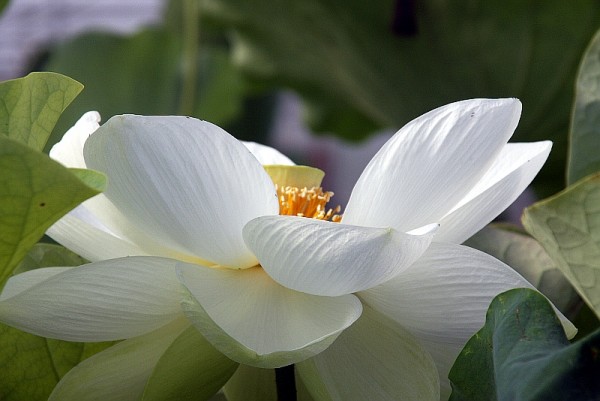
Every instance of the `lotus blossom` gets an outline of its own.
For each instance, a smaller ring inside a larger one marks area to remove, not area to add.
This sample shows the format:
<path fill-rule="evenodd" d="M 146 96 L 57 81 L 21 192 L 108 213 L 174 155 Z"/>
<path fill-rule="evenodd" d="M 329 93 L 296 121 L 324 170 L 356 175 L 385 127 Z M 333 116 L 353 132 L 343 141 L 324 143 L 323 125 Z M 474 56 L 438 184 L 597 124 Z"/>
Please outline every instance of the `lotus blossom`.
<path fill-rule="evenodd" d="M 461 347 L 484 323 L 486 309 L 494 295 L 514 287 L 533 287 L 503 262 L 460 244 L 504 210 L 525 189 L 548 158 L 551 142 L 506 144 L 517 125 L 522 107 L 517 99 L 473 99 L 440 107 L 406 124 L 381 148 L 360 176 L 341 218 L 325 206 L 331 194 L 319 188 L 321 175 L 314 170 L 296 165 L 276 150 L 262 145 L 240 142 L 215 125 L 187 117 L 116 116 L 100 127 L 98 113 L 87 113 L 52 150 L 51 157 L 70 167 L 91 168 L 105 173 L 109 180 L 106 192 L 85 202 L 48 230 L 50 237 L 93 262 L 77 268 L 58 267 L 38 269 L 12 277 L 0 297 L 0 320 L 21 329 L 47 337 L 78 341 L 126 340 L 81 363 L 62 380 L 52 396 L 83 399 L 92 390 L 106 399 L 138 399 L 168 354 L 188 343 L 190 333 L 201 333 L 194 344 L 201 344 L 207 363 L 226 365 L 230 359 L 241 365 L 223 389 L 230 400 L 252 396 L 236 392 L 267 369 L 295 363 L 298 375 L 315 399 L 354 400 L 436 400 L 449 396 L 448 372 Z M 567 334 L 574 335 L 574 327 L 561 316 Z M 74 385 L 85 376 L 85 391 Z M 225 382 L 235 367 L 224 373 Z"/>

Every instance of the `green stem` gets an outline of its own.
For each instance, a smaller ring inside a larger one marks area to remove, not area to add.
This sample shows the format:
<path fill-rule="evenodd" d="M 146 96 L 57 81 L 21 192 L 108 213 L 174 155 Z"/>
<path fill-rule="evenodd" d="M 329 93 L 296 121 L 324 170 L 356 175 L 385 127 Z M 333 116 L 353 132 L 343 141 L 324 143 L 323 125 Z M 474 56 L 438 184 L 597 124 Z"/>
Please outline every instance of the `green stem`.
<path fill-rule="evenodd" d="M 181 93 L 179 107 L 179 115 L 192 115 L 194 110 L 198 71 L 199 35 L 199 15 L 200 13 L 198 0 L 183 0 L 182 8 L 182 39 L 183 43 L 182 48 L 182 80 Z"/>

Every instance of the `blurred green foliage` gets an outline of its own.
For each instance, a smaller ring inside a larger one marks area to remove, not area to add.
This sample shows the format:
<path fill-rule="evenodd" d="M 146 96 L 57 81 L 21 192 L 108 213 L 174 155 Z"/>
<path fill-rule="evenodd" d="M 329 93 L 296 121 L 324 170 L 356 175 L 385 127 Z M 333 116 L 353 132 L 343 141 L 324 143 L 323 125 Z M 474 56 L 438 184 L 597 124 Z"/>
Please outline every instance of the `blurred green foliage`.
<path fill-rule="evenodd" d="M 576 83 L 576 91 L 571 122 L 568 173 L 568 183 L 573 184 L 578 180 L 590 174 L 600 171 L 600 31 L 598 31 L 589 46 L 581 63 Z"/>

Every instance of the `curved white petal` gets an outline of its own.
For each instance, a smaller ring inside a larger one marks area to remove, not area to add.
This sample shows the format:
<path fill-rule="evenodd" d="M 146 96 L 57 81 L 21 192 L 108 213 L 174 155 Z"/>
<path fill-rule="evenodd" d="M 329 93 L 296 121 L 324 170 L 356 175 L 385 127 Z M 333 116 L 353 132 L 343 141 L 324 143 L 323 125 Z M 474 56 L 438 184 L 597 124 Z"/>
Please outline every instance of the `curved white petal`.
<path fill-rule="evenodd" d="M 98 129 L 101 118 L 98 112 L 94 111 L 89 111 L 82 116 L 64 135 L 62 139 L 50 149 L 49 156 L 67 167 L 76 168 L 87 168 L 83 156 L 83 151 L 84 145 L 89 136 Z"/>
<path fill-rule="evenodd" d="M 11 289 L 11 279 L 6 283 L 7 291 L 15 295 L 0 302 L 0 321 L 25 331 L 46 337 L 75 341 L 104 341 L 128 338 L 146 333 L 164 325 L 181 315 L 180 303 L 182 288 L 175 274 L 175 260 L 151 257 L 131 257 L 97 262 L 65 270 L 40 283 L 36 274 L 15 278 L 19 287 L 16 291 Z M 36 281 L 31 285 L 22 284 L 24 280 Z M 25 286 L 29 288 L 21 291 Z"/>
<path fill-rule="evenodd" d="M 93 224 L 89 223 L 90 219 L 78 217 L 83 213 L 87 214 L 88 212 L 82 204 L 70 213 L 64 216 L 48 229 L 46 234 L 62 245 L 90 261 L 97 261 L 128 256 L 142 256 L 148 254 L 139 247 L 126 239 L 119 237 L 105 229 L 100 228 L 99 224 Z"/>
<path fill-rule="evenodd" d="M 264 216 L 251 221 L 244 228 L 244 238 L 248 246 L 255 254 L 268 275 L 282 285 L 295 290 L 317 295 L 337 296 L 367 289 L 393 278 L 416 260 L 427 248 L 431 242 L 436 226 L 432 226 L 424 235 L 413 235 L 390 229 L 353 226 L 300 217 L 286 216 Z"/>
<path fill-rule="evenodd" d="M 88 167 L 104 172 L 110 179 L 105 193 L 120 212 L 149 237 L 181 253 L 195 255 L 216 264 L 235 267 L 250 267 L 257 261 L 242 241 L 241 231 L 246 222 L 258 216 L 278 213 L 279 206 L 273 184 L 261 165 L 243 145 L 220 128 L 207 122 L 185 117 L 149 117 L 127 115 L 113 117 L 86 142 L 84 153 Z"/>
<path fill-rule="evenodd" d="M 167 349 L 173 342 L 190 324 L 182 317 L 165 326 L 144 335 L 123 341 L 85 360 L 67 373 L 57 385 L 50 396 L 49 401 L 75 400 L 80 401 L 122 401 L 141 400 L 147 382 L 156 364 Z"/>
<path fill-rule="evenodd" d="M 0 293 L 0 301 L 10 298 L 50 278 L 55 275 L 71 269 L 73 267 L 50 267 L 48 268 L 40 268 L 28 271 L 11 277 Z"/>
<path fill-rule="evenodd" d="M 401 324 L 415 335 L 435 358 L 441 357 L 438 367 L 441 377 L 447 377 L 449 366 L 447 360 L 456 350 L 460 350 L 472 335 L 484 325 L 486 312 L 493 298 L 500 293 L 513 288 L 534 288 L 529 283 L 511 268 L 498 260 L 480 251 L 459 245 L 434 242 L 420 259 L 398 277 L 381 285 L 358 294 L 365 303 Z M 568 335 L 572 336 L 576 331 L 571 323 L 557 311 Z M 444 353 L 443 346 L 448 346 L 449 355 Z"/>
<path fill-rule="evenodd" d="M 506 145 L 494 163 L 473 189 L 447 214 L 440 221 L 440 229 L 436 234 L 435 241 L 459 243 L 463 242 L 486 225 L 512 203 L 532 181 L 542 167 L 548 156 L 553 144 L 549 141 L 532 143 L 510 143 Z"/>
<path fill-rule="evenodd" d="M 255 157 L 262 165 L 296 165 L 293 161 L 283 154 L 277 150 L 271 147 L 254 142 L 241 141 L 246 147 Z"/>
<path fill-rule="evenodd" d="M 521 110 L 521 103 L 516 99 L 473 99 L 450 104 L 431 111 L 407 124 L 390 139 L 374 157 L 365 169 L 354 188 L 343 217 L 343 222 L 349 224 L 380 227 L 392 227 L 400 231 L 406 231 L 438 221 L 445 214 L 471 189 L 490 166 L 517 126 Z"/>
<path fill-rule="evenodd" d="M 412 335 L 396 323 L 367 307 L 360 319 L 343 333 L 328 349 L 312 358 L 296 365 L 299 375 L 316 401 L 362 401 L 366 400 L 391 401 L 439 401 L 439 387 L 438 374 L 432 359 Z"/>
<path fill-rule="evenodd" d="M 284 366 L 307 358 L 325 349 L 339 334 L 359 317 L 362 309 L 360 301 L 353 295 L 337 297 L 320 297 L 290 290 L 277 284 L 259 267 L 242 270 L 207 268 L 181 263 L 178 267 L 179 277 L 192 296 L 182 304 L 184 312 L 197 328 L 216 348 L 235 361 L 258 367 L 275 367 Z"/>

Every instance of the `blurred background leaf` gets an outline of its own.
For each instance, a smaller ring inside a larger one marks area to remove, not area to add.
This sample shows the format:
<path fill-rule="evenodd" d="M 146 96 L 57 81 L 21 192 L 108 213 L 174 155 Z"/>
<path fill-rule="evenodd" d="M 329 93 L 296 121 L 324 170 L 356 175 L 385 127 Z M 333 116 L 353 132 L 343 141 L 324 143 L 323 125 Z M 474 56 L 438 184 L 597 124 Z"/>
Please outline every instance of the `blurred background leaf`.
<path fill-rule="evenodd" d="M 74 105 L 64 113 L 58 126 L 49 142 L 49 146 L 57 142 L 62 136 L 79 118 L 85 112 L 91 110 L 99 111 L 104 122 L 114 114 L 174 114 L 177 94 L 178 49 L 176 39 L 164 30 L 146 30 L 129 37 L 96 33 L 87 34 L 61 46 L 50 56 L 46 69 L 70 76 L 84 84 L 85 90 Z"/>
<path fill-rule="evenodd" d="M 99 111 L 104 122 L 114 115 L 128 113 L 150 115 L 183 114 L 205 119 L 228 129 L 239 138 L 265 142 L 266 133 L 270 125 L 274 101 L 269 91 L 260 90 L 259 86 L 249 85 L 240 72 L 230 61 L 228 46 L 221 33 L 207 29 L 200 31 L 198 27 L 200 23 L 196 0 L 171 2 L 164 25 L 140 31 L 131 37 L 107 33 L 88 33 L 62 44 L 51 50 L 42 66 L 45 70 L 59 72 L 74 78 L 85 84 L 85 90 L 72 107 L 64 113 L 47 147 L 49 149 L 84 112 L 91 110 Z"/>
<path fill-rule="evenodd" d="M 600 31 L 598 31 L 589 46 L 581 63 L 576 83 L 576 90 L 570 132 L 569 160 L 567 172 L 568 183 L 573 184 L 578 180 L 592 173 L 600 171 Z"/>
<path fill-rule="evenodd" d="M 600 345 L 600 330 L 573 344 L 569 344 L 561 324 L 548 301 L 537 292 L 529 289 L 513 289 L 495 297 L 488 310 L 484 327 L 470 339 L 457 359 L 449 374 L 453 389 L 450 401 L 564 401 L 590 401 L 596 399 L 600 389 L 597 373 L 600 368 L 598 349 Z"/>

